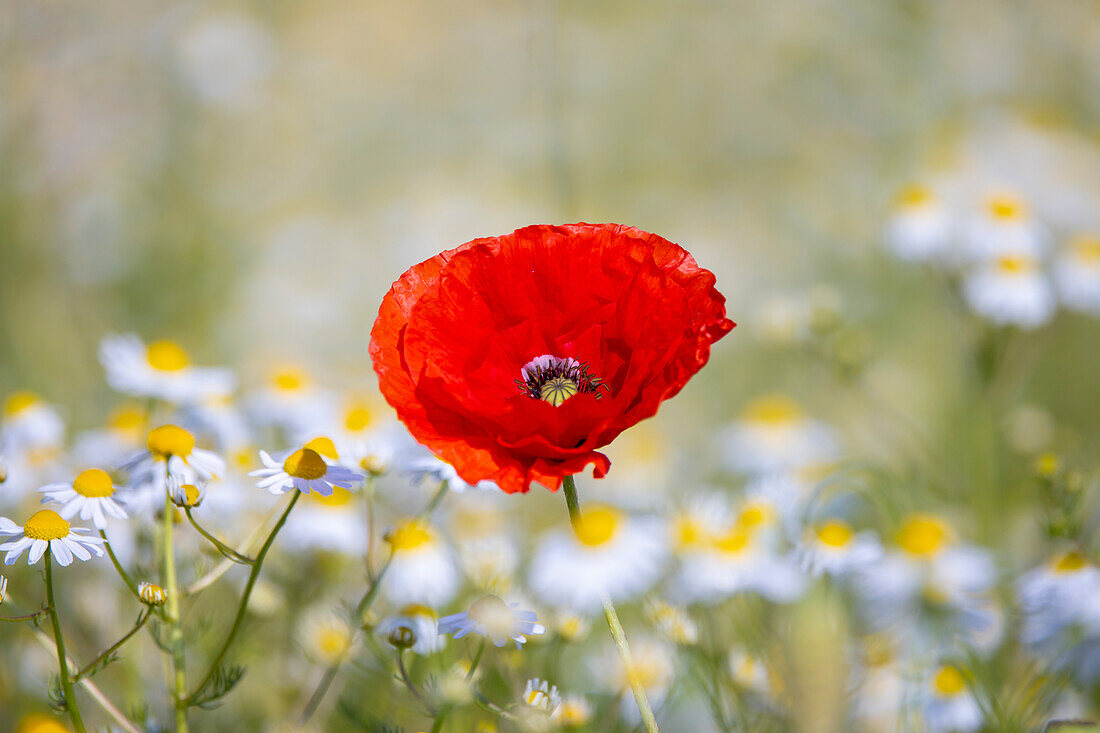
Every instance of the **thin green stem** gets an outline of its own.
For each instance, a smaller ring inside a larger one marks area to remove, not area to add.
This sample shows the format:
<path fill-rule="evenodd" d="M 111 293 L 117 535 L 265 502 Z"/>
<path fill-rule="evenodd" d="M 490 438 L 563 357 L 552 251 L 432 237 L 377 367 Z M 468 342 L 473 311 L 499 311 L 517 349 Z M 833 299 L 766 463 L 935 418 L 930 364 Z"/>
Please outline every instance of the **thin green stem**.
<path fill-rule="evenodd" d="M 65 701 L 65 705 L 76 733 L 87 733 L 76 701 L 65 650 L 64 641 L 54 596 L 52 576 L 52 547 L 47 547 L 45 554 L 45 569 L 48 611 L 51 621 L 59 666 L 60 679 Z"/>
<path fill-rule="evenodd" d="M 231 628 L 217 654 L 194 690 L 183 702 L 187 705 L 192 705 L 209 683 L 218 669 L 241 628 L 251 594 L 260 574 L 264 560 L 277 535 L 285 523 L 301 495 L 301 491 L 295 490 L 287 506 L 262 546 L 254 561 Z"/>
<path fill-rule="evenodd" d="M 424 708 L 430 716 L 434 718 L 436 716 L 436 712 L 434 708 L 423 696 L 412 681 L 407 671 L 403 658 L 403 649 L 397 649 L 396 654 L 399 676 L 402 682 L 415 698 Z"/>
<path fill-rule="evenodd" d="M 349 644 L 339 657 L 326 669 L 320 681 L 308 700 L 298 720 L 298 724 L 304 726 L 316 711 L 332 684 L 341 666 L 350 652 L 352 645 Z M 355 608 L 354 619 L 360 623 L 380 589 L 382 581 L 394 557 L 394 551 L 391 546 L 389 555 L 377 574 L 372 577 L 370 567 L 368 567 L 369 586 Z M 426 506 L 418 516 L 420 520 L 428 518 L 436 509 L 448 492 L 449 486 L 447 481 L 443 481 Z"/>
<path fill-rule="evenodd" d="M 240 564 L 249 565 L 254 564 L 254 559 L 245 556 L 220 541 L 203 528 L 192 515 L 191 507 L 185 507 L 184 511 L 189 521 L 199 534 L 208 541 L 226 558 Z"/>
<path fill-rule="evenodd" d="M 12 617 L 0 616 L 0 621 L 15 622 L 21 622 L 33 620 L 48 613 L 50 609 L 44 609 L 25 615 Z"/>
<path fill-rule="evenodd" d="M 186 733 L 189 729 L 186 698 L 186 661 L 182 628 L 180 616 L 179 589 L 175 565 L 173 538 L 173 523 L 175 519 L 175 508 L 166 492 L 163 513 L 163 541 L 164 585 L 167 595 L 165 610 L 165 616 L 169 630 L 169 647 L 171 651 L 173 673 L 172 682 L 172 691 L 177 733 Z"/>
<path fill-rule="evenodd" d="M 634 666 L 626 636 L 611 598 L 605 594 L 601 600 L 606 620 L 613 639 L 627 672 L 627 677 L 647 733 L 660 733 L 647 697 L 644 687 L 633 672 Z M 574 478 L 570 475 L 563 478 L 563 490 L 571 523 L 575 532 L 580 530 L 581 513 Z"/>
<path fill-rule="evenodd" d="M 477 651 L 466 674 L 465 678 L 468 682 L 472 679 L 481 660 L 487 644 L 487 639 L 483 637 L 480 643 Z"/>
<path fill-rule="evenodd" d="M 140 601 L 139 589 L 132 579 L 122 566 L 114 553 L 110 543 L 104 530 L 99 530 L 99 535 L 104 541 L 104 546 L 110 559 L 116 570 L 132 594 Z"/>
<path fill-rule="evenodd" d="M 77 682 L 88 675 L 101 663 L 120 648 L 142 628 L 152 615 L 152 608 L 145 608 L 139 615 L 134 627 L 115 643 L 95 659 L 78 672 L 74 677 L 74 682 Z"/>

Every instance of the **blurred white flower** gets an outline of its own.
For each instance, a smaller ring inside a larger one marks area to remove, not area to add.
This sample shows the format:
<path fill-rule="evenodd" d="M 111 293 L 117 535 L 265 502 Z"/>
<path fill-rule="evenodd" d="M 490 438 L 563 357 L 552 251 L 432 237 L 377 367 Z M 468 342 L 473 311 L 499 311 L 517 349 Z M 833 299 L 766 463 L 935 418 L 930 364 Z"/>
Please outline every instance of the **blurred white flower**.
<path fill-rule="evenodd" d="M 22 528 L 7 518 L 0 517 L 0 535 L 7 535 L 10 540 L 0 545 L 0 552 L 6 552 L 3 564 L 12 565 L 28 550 L 28 566 L 37 563 L 48 548 L 60 566 L 68 566 L 74 558 L 86 561 L 94 554 L 101 557 L 104 553 L 102 538 L 82 535 L 91 530 L 71 527 L 70 523 L 52 510 L 42 509 L 31 516 Z"/>
<path fill-rule="evenodd" d="M 808 417 L 795 400 L 783 395 L 774 394 L 758 397 L 747 405 L 740 418 L 722 432 L 719 439 L 724 463 L 730 470 L 740 473 L 757 474 L 797 469 L 831 461 L 837 457 L 839 446 L 835 431 L 826 424 Z"/>
<path fill-rule="evenodd" d="M 276 59 L 274 43 L 267 30 L 250 18 L 242 15 L 224 15 L 208 18 L 187 30 L 179 39 L 177 47 L 179 72 L 183 80 L 201 100 L 208 103 L 235 106 L 252 101 L 271 72 Z"/>
<path fill-rule="evenodd" d="M 336 400 L 331 392 L 316 385 L 309 373 L 299 366 L 285 364 L 273 368 L 269 373 L 265 386 L 249 394 L 245 400 L 246 411 L 262 427 L 275 427 L 284 430 L 288 435 L 297 438 L 318 425 L 331 425 L 336 411 Z"/>
<path fill-rule="evenodd" d="M 621 713 L 625 719 L 635 724 L 640 723 L 640 714 L 631 691 L 631 682 L 636 682 L 644 689 L 652 708 L 660 708 L 675 678 L 675 652 L 669 645 L 647 636 L 628 632 L 631 655 L 631 665 L 627 665 L 615 650 L 608 649 L 592 663 L 601 685 L 606 689 L 619 695 L 621 699 Z"/>
<path fill-rule="evenodd" d="M 127 402 L 117 406 L 110 414 L 104 428 L 82 432 L 76 438 L 70 454 L 77 464 L 118 466 L 140 449 L 147 430 L 146 410 L 139 404 Z"/>
<path fill-rule="evenodd" d="M 998 325 L 1013 325 L 1028 329 L 1039 327 L 1052 319 L 1057 306 L 1054 291 L 1035 259 L 1020 255 L 1002 255 L 981 265 L 966 278 L 963 284 L 963 294 L 970 308 L 983 317 Z"/>
<path fill-rule="evenodd" d="M 549 685 L 547 681 L 534 678 L 527 681 L 521 702 L 526 706 L 534 709 L 548 716 L 553 715 L 561 703 L 561 697 L 557 687 Z"/>
<path fill-rule="evenodd" d="M 146 441 L 147 450 L 134 457 L 122 468 L 130 474 L 130 483 L 118 492 L 118 498 L 132 514 L 156 507 L 166 494 L 170 477 L 180 485 L 187 484 L 195 485 L 209 481 L 223 474 L 226 468 L 225 461 L 215 453 L 195 447 L 195 438 L 191 433 L 176 425 L 167 424 L 154 428 L 148 434 Z"/>
<path fill-rule="evenodd" d="M 342 659 L 353 640 L 354 632 L 345 620 L 337 615 L 328 607 L 318 605 L 305 612 L 298 624 L 297 633 L 298 641 L 308 659 L 330 666 Z"/>
<path fill-rule="evenodd" d="M 950 213 L 938 196 L 929 186 L 914 184 L 904 188 L 897 194 L 887 226 L 886 239 L 893 253 L 901 260 L 913 262 L 924 262 L 942 260 L 952 244 L 953 228 Z"/>
<path fill-rule="evenodd" d="M 518 610 L 519 603 L 507 603 L 495 595 L 486 595 L 479 599 L 466 611 L 444 617 L 439 620 L 439 634 L 453 634 L 456 640 L 473 633 L 492 641 L 496 647 L 502 647 L 511 639 L 519 649 L 527 640 L 527 636 L 545 634 L 545 627 L 537 622 L 536 614 L 532 611 Z"/>
<path fill-rule="evenodd" d="M 8 394 L 3 406 L 3 420 L 0 424 L 0 447 L 11 456 L 17 453 L 31 454 L 52 453 L 60 449 L 64 440 L 65 426 L 55 407 L 45 403 L 37 393 L 21 390 Z"/>
<path fill-rule="evenodd" d="M 1092 236 L 1082 236 L 1073 239 L 1055 261 L 1052 273 L 1054 281 L 1062 301 L 1068 308 L 1096 316 L 1100 315 L 1100 238 Z"/>
<path fill-rule="evenodd" d="M 314 492 L 305 495 L 295 511 L 288 519 L 283 532 L 287 545 L 294 548 L 318 549 L 358 556 L 363 555 L 367 549 L 367 533 L 361 503 L 355 501 L 356 495 L 346 489 L 336 487 L 329 496 Z"/>
<path fill-rule="evenodd" d="M 1027 572 L 1017 581 L 1017 591 L 1023 618 L 1020 634 L 1023 642 L 1057 653 L 1064 651 L 1060 646 L 1070 641 L 1062 636 L 1074 630 L 1080 631 L 1091 623 L 1100 622 L 1100 615 L 1094 620 L 1090 615 L 1094 609 L 1090 599 L 1100 597 L 1100 570 L 1076 550 L 1059 554 L 1043 565 Z M 1097 624 L 1096 633 L 1100 634 L 1100 624 Z"/>
<path fill-rule="evenodd" d="M 79 474 L 71 483 L 56 483 L 45 486 L 39 490 L 45 495 L 41 503 L 53 503 L 61 505 L 58 512 L 64 519 L 70 519 L 79 513 L 81 520 L 93 520 L 93 525 L 98 529 L 105 529 L 107 525 L 107 515 L 120 519 L 127 519 L 127 513 L 114 499 L 115 489 L 110 475 L 99 469 L 88 469 Z"/>
<path fill-rule="evenodd" d="M 985 262 L 1003 257 L 1017 257 L 1037 260 L 1044 255 L 1048 247 L 1048 234 L 1042 224 L 1036 220 L 1027 203 L 1014 193 L 1005 191 L 991 194 L 986 197 L 980 210 L 970 221 L 966 231 L 965 242 L 966 254 L 971 261 Z"/>
<path fill-rule="evenodd" d="M 825 574 L 840 578 L 861 571 L 880 558 L 883 551 L 881 545 L 873 532 L 867 531 L 857 533 L 846 523 L 837 519 L 831 519 L 805 529 L 798 551 L 803 566 L 813 577 Z"/>
<path fill-rule="evenodd" d="M 983 717 L 980 706 L 969 691 L 965 679 L 960 671 L 952 665 L 944 665 L 936 670 L 927 681 L 924 692 L 923 717 L 926 730 L 930 733 L 965 733 L 980 729 L 983 724 Z"/>
<path fill-rule="evenodd" d="M 426 522 L 414 519 L 408 519 L 398 523 L 387 531 L 386 540 L 392 549 L 394 555 L 382 582 L 382 592 L 396 605 L 420 603 L 436 608 L 443 606 L 453 597 L 459 586 L 459 573 L 454 558 L 453 550 L 447 546 L 434 527 Z"/>
<path fill-rule="evenodd" d="M 157 341 L 147 345 L 134 334 L 105 336 L 100 345 L 99 358 L 106 372 L 107 381 L 112 388 L 134 397 L 151 397 L 177 404 L 186 404 L 229 395 L 235 389 L 235 378 L 230 370 L 221 368 L 204 368 L 192 366 L 188 354 L 178 343 L 167 340 Z"/>

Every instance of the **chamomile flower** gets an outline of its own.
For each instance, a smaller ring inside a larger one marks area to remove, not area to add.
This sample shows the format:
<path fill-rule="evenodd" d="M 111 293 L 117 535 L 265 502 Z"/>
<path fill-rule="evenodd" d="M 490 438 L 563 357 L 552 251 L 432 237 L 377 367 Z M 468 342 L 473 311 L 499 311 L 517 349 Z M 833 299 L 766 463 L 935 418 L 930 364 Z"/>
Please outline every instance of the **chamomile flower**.
<path fill-rule="evenodd" d="M 96 529 L 106 529 L 108 515 L 121 519 L 126 519 L 128 515 L 122 507 L 114 500 L 115 488 L 109 474 L 99 469 L 88 469 L 79 474 L 71 483 L 56 483 L 45 486 L 39 490 L 45 495 L 41 503 L 52 503 L 62 505 L 58 512 L 64 519 L 70 519 L 78 514 L 83 521 L 91 519 Z"/>
<path fill-rule="evenodd" d="M 167 601 L 167 592 L 160 586 L 144 581 L 139 584 L 138 594 L 141 601 L 147 605 L 153 607 L 159 607 L 164 605 Z"/>
<path fill-rule="evenodd" d="M 292 365 L 281 365 L 271 370 L 265 386 L 247 397 L 246 404 L 247 410 L 260 425 L 280 427 L 295 436 L 315 426 L 331 424 L 335 408 L 335 400 L 330 391 L 319 388 L 305 369 Z"/>
<path fill-rule="evenodd" d="M 796 401 L 783 395 L 765 395 L 750 402 L 740 417 L 720 435 L 723 461 L 729 469 L 739 473 L 756 474 L 795 469 L 831 461 L 837 457 L 839 446 L 834 430 L 827 425 L 806 415 Z"/>
<path fill-rule="evenodd" d="M 316 492 L 305 495 L 295 511 L 288 519 L 284 532 L 288 546 L 300 548 L 325 550 L 353 555 L 363 555 L 367 549 L 367 536 L 364 516 L 355 494 L 341 487 L 334 487 L 331 494 L 326 496 Z"/>
<path fill-rule="evenodd" d="M 769 695 L 771 690 L 770 678 L 767 666 L 758 656 L 749 653 L 743 649 L 736 648 L 729 651 L 727 658 L 727 662 L 732 680 L 740 687 L 760 695 Z"/>
<path fill-rule="evenodd" d="M 147 431 L 147 419 L 145 410 L 137 403 L 124 403 L 119 405 L 111 412 L 105 425 L 101 428 L 81 433 L 75 440 L 72 455 L 77 462 L 89 465 L 97 464 L 115 466 L 123 463 L 140 449 L 142 441 Z"/>
<path fill-rule="evenodd" d="M 561 703 L 562 699 L 556 686 L 550 685 L 547 681 L 534 678 L 527 681 L 521 701 L 524 706 L 538 711 L 547 716 L 552 716 Z"/>
<path fill-rule="evenodd" d="M 6 577 L 0 575 L 0 606 L 3 602 L 7 591 L 8 581 Z"/>
<path fill-rule="evenodd" d="M 882 556 L 882 547 L 874 533 L 869 531 L 856 533 L 844 520 L 830 519 L 807 528 L 798 549 L 803 568 L 814 577 L 825 574 L 835 577 L 844 577 L 867 567 Z"/>
<path fill-rule="evenodd" d="M 1100 238 L 1093 236 L 1080 236 L 1072 240 L 1056 260 L 1053 266 L 1053 278 L 1062 302 L 1069 308 L 1096 316 L 1100 314 Z"/>
<path fill-rule="evenodd" d="M 579 728 L 585 726 L 591 721 L 593 714 L 592 706 L 584 696 L 573 694 L 564 696 L 551 718 L 564 728 Z"/>
<path fill-rule="evenodd" d="M 1043 255 L 1048 245 L 1048 235 L 1044 227 L 1035 217 L 1027 203 L 1015 193 L 1003 191 L 992 193 L 986 197 L 980 209 L 970 222 L 965 233 L 965 248 L 967 256 L 974 261 L 985 261 L 1005 256 L 1022 257 L 1037 259 Z"/>
<path fill-rule="evenodd" d="M 421 604 L 407 604 L 397 614 L 384 618 L 374 631 L 385 639 L 396 633 L 401 633 L 402 637 L 408 639 L 410 643 L 399 645 L 421 655 L 430 655 L 444 648 L 446 637 L 440 633 L 438 620 L 434 611 L 430 608 Z"/>
<path fill-rule="evenodd" d="M 85 561 L 91 558 L 92 553 L 100 557 L 104 554 L 102 538 L 81 535 L 89 530 L 82 528 L 72 528 L 69 522 L 52 510 L 42 509 L 31 516 L 21 528 L 10 520 L 0 516 L 0 534 L 9 535 L 9 541 L 0 545 L 0 552 L 6 552 L 4 563 L 11 566 L 29 549 L 28 565 L 37 563 L 48 548 L 60 566 L 69 566 L 74 557 Z"/>
<path fill-rule="evenodd" d="M 1043 565 L 1024 574 L 1017 583 L 1017 590 L 1023 617 L 1021 636 L 1025 643 L 1046 648 L 1064 642 L 1062 635 L 1075 626 L 1080 626 L 1086 621 L 1091 599 L 1100 595 L 1100 570 L 1076 550 L 1059 554 Z"/>
<path fill-rule="evenodd" d="M 331 608 L 317 606 L 306 612 L 299 623 L 297 631 L 298 640 L 307 658 L 322 664 L 331 665 L 340 660 L 352 643 L 354 632 L 345 620 L 332 612 Z"/>
<path fill-rule="evenodd" d="M 507 603 L 495 595 L 486 595 L 479 599 L 466 611 L 441 618 L 439 622 L 439 634 L 453 634 L 455 639 L 459 639 L 471 633 L 481 636 L 491 641 L 497 647 L 502 647 L 511 639 L 519 649 L 527 640 L 527 636 L 545 634 L 545 627 L 538 623 L 535 612 L 531 611 L 518 610 L 519 603 Z"/>
<path fill-rule="evenodd" d="M 893 253 L 901 260 L 913 262 L 935 261 L 941 259 L 950 246 L 953 232 L 950 213 L 944 203 L 929 186 L 914 184 L 905 187 L 896 196 L 887 228 L 886 239 Z"/>
<path fill-rule="evenodd" d="M 59 449 L 64 439 L 64 424 L 56 409 L 44 401 L 37 393 L 21 390 L 9 394 L 3 403 L 2 420 L 0 424 L 0 444 L 5 450 L 13 453 L 20 452 L 38 453 L 55 451 Z"/>
<path fill-rule="evenodd" d="M 611 691 L 621 695 L 622 715 L 634 723 L 640 721 L 640 714 L 631 691 L 632 682 L 638 683 L 645 690 L 652 708 L 659 708 L 668 692 L 675 677 L 675 656 L 671 646 L 643 635 L 630 634 L 631 663 L 627 665 L 619 654 L 609 649 L 594 664 L 600 669 L 599 679 Z"/>
<path fill-rule="evenodd" d="M 235 378 L 229 369 L 193 367 L 186 351 L 177 342 L 166 340 L 157 341 L 147 345 L 134 334 L 106 336 L 100 344 L 99 358 L 106 372 L 107 381 L 112 388 L 135 397 L 151 397 L 177 404 L 188 404 L 209 398 L 231 394 L 235 387 Z"/>
<path fill-rule="evenodd" d="M 459 586 L 459 572 L 454 560 L 453 553 L 439 534 L 437 529 L 426 522 L 415 519 L 407 519 L 397 523 L 386 532 L 386 540 L 394 553 L 388 569 L 382 581 L 382 592 L 395 604 L 421 603 L 434 607 L 443 606 L 452 598 Z"/>
<path fill-rule="evenodd" d="M 124 492 L 120 492 L 120 498 L 127 507 L 134 511 L 152 506 L 162 499 L 168 489 L 169 476 L 180 483 L 196 485 L 213 479 L 225 473 L 225 462 L 216 453 L 196 447 L 194 435 L 179 426 L 168 424 L 154 428 L 148 434 L 146 441 L 146 451 L 137 455 L 123 468 L 131 474 L 131 483 Z"/>
<path fill-rule="evenodd" d="M 598 611 L 605 594 L 616 600 L 630 600 L 647 591 L 661 574 L 667 550 L 662 533 L 654 520 L 632 517 L 611 506 L 592 505 L 584 510 L 575 530 L 555 530 L 544 536 L 538 543 L 530 566 L 529 579 L 531 588 L 541 600 L 551 605 L 586 612 Z"/>
<path fill-rule="evenodd" d="M 1009 255 L 1005 254 L 983 264 L 966 278 L 963 284 L 963 294 L 970 308 L 981 316 L 998 325 L 1012 325 L 1031 330 L 1046 323 L 1054 316 L 1056 308 L 1055 292 L 1039 267 L 1038 261 L 1026 255 Z"/>
<path fill-rule="evenodd" d="M 654 599 L 647 602 L 645 606 L 645 612 L 647 619 L 654 627 L 662 637 L 678 645 L 694 645 L 698 639 L 698 627 L 688 614 L 683 608 L 676 607 L 659 600 Z"/>
<path fill-rule="evenodd" d="M 256 485 L 274 494 L 281 494 L 294 489 L 307 493 L 315 492 L 324 496 L 332 495 L 334 488 L 348 489 L 362 479 L 362 475 L 342 466 L 331 464 L 322 456 L 322 450 L 331 460 L 336 461 L 337 455 L 331 441 L 315 439 L 299 449 L 278 454 L 274 457 L 260 450 L 260 456 L 265 468 L 253 471 L 248 475 L 261 478 Z"/>
<path fill-rule="evenodd" d="M 961 671 L 953 665 L 944 665 L 935 670 L 926 683 L 923 698 L 923 717 L 926 730 L 930 733 L 964 733 L 981 729 L 983 723 L 983 717 L 980 706 L 968 689 L 966 681 Z"/>

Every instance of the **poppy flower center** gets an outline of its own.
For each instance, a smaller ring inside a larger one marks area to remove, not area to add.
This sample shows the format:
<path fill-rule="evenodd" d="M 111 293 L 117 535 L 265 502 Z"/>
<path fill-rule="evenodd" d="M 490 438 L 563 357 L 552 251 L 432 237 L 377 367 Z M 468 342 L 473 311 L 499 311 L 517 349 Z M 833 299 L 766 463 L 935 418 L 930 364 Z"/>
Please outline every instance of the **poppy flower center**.
<path fill-rule="evenodd" d="M 54 511 L 46 509 L 38 511 L 28 519 L 24 527 L 24 535 L 32 539 L 50 541 L 66 537 L 70 531 L 70 524 Z"/>
<path fill-rule="evenodd" d="M 606 387 L 600 379 L 589 374 L 587 365 L 568 357 L 557 357 L 550 355 L 542 355 L 532 360 L 521 368 L 521 379 L 516 380 L 517 387 L 531 398 L 547 402 L 556 407 L 579 393 L 592 393 L 597 399 L 601 396 L 600 389 Z"/>
<path fill-rule="evenodd" d="M 109 497 L 115 492 L 109 475 L 100 469 L 90 469 L 81 473 L 74 479 L 73 488 L 80 495 L 90 498 L 96 498 Z"/>
<path fill-rule="evenodd" d="M 302 448 L 293 453 L 285 459 L 283 467 L 287 474 L 293 477 L 308 480 L 314 480 L 324 477 L 327 472 L 327 465 L 321 457 L 315 450 L 308 448 Z"/>
<path fill-rule="evenodd" d="M 147 449 L 158 458 L 165 459 L 173 455 L 185 457 L 191 454 L 195 444 L 194 436 L 186 430 L 175 425 L 163 425 L 150 431 L 147 438 Z"/>

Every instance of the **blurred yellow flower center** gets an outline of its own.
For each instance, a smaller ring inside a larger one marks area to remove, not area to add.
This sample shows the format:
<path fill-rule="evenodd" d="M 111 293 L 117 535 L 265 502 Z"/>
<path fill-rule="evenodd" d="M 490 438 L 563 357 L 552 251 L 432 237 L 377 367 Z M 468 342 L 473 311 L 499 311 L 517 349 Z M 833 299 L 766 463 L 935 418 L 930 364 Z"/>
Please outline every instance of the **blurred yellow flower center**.
<path fill-rule="evenodd" d="M 1060 462 L 1058 457 L 1054 454 L 1048 452 L 1041 455 L 1036 459 L 1035 470 L 1041 476 L 1049 478 L 1055 475 L 1060 467 Z"/>
<path fill-rule="evenodd" d="M 194 448 L 195 440 L 192 434 L 180 427 L 173 425 L 163 425 L 150 431 L 147 438 L 147 448 L 154 456 L 163 459 L 173 455 L 184 457 L 190 455 Z"/>
<path fill-rule="evenodd" d="M 289 392 L 300 390 L 308 384 L 308 376 L 302 371 L 290 368 L 286 368 L 275 372 L 271 377 L 271 381 L 273 385 L 277 390 Z"/>
<path fill-rule="evenodd" d="M 1056 572 L 1063 573 L 1071 573 L 1083 569 L 1087 564 L 1086 559 L 1079 553 L 1075 551 L 1070 551 L 1059 558 L 1054 567 Z"/>
<path fill-rule="evenodd" d="M 584 544 L 590 546 L 599 546 L 611 540 L 615 533 L 619 520 L 618 513 L 607 507 L 596 507 L 583 512 L 577 522 L 575 528 L 576 537 Z"/>
<path fill-rule="evenodd" d="M 741 511 L 738 517 L 738 523 L 741 527 L 750 529 L 758 527 L 766 523 L 773 517 L 774 513 L 771 506 L 761 501 L 755 501 L 746 505 Z"/>
<path fill-rule="evenodd" d="M 586 724 L 589 720 L 591 716 L 588 707 L 582 702 L 575 700 L 566 700 L 562 702 L 557 711 L 557 718 L 560 723 L 568 727 L 580 727 Z"/>
<path fill-rule="evenodd" d="M 144 413 L 140 407 L 130 404 L 126 404 L 116 407 L 109 417 L 108 424 L 110 428 L 118 432 L 128 433 L 135 433 L 141 429 L 145 421 Z"/>
<path fill-rule="evenodd" d="M 1025 207 L 1022 201 L 1012 196 L 1006 195 L 994 196 L 987 200 L 987 210 L 990 217 L 999 221 L 1012 221 L 1022 219 L 1025 213 Z"/>
<path fill-rule="evenodd" d="M 836 520 L 823 523 L 815 530 L 821 543 L 831 547 L 841 548 L 847 545 L 854 534 L 851 529 L 846 523 Z"/>
<path fill-rule="evenodd" d="M 364 430 L 371 424 L 372 418 L 370 411 L 365 406 L 356 405 L 348 409 L 345 414 L 345 426 L 348 431 L 357 432 Z"/>
<path fill-rule="evenodd" d="M 431 541 L 432 537 L 431 533 L 423 523 L 413 520 L 395 528 L 387 535 L 387 540 L 395 551 L 415 549 Z"/>
<path fill-rule="evenodd" d="M 421 604 L 408 604 L 399 611 L 401 616 L 416 617 L 418 616 L 433 619 L 437 618 L 435 612 L 430 608 Z"/>
<path fill-rule="evenodd" d="M 338 460 L 338 453 L 332 440 L 327 437 L 317 437 L 306 443 L 303 448 L 309 449 L 319 454 L 332 460 Z"/>
<path fill-rule="evenodd" d="M 333 493 L 329 496 L 323 496 L 315 492 L 310 492 L 309 497 L 313 502 L 330 507 L 344 507 L 351 504 L 354 496 L 350 491 L 339 487 L 334 487 Z"/>
<path fill-rule="evenodd" d="M 66 537 L 70 531 L 70 524 L 54 511 L 45 509 L 37 512 L 28 519 L 24 527 L 24 535 L 29 538 L 48 541 Z"/>
<path fill-rule="evenodd" d="M 55 719 L 43 715 L 33 714 L 23 718 L 16 729 L 16 733 L 68 733 L 69 729 Z"/>
<path fill-rule="evenodd" d="M 561 405 L 567 400 L 578 393 L 578 387 L 576 382 L 565 377 L 556 377 L 549 380 L 541 386 L 540 395 L 541 400 L 547 402 L 556 407 Z"/>
<path fill-rule="evenodd" d="M 739 554 L 746 550 L 751 539 L 751 533 L 743 527 L 735 527 L 715 541 L 715 545 L 720 551 L 731 554 Z"/>
<path fill-rule="evenodd" d="M 511 608 L 501 599 L 494 595 L 486 595 L 472 605 L 468 613 L 469 618 L 484 627 L 492 636 L 511 636 L 515 631 L 515 616 Z"/>
<path fill-rule="evenodd" d="M 668 670 L 661 660 L 655 659 L 650 655 L 635 656 L 626 671 L 625 687 L 637 684 L 644 689 L 652 689 L 661 685 L 666 678 Z"/>
<path fill-rule="evenodd" d="M 4 406 L 4 413 L 12 417 L 37 404 L 40 400 L 37 394 L 24 390 L 20 390 L 9 395 L 6 400 Z"/>
<path fill-rule="evenodd" d="M 1035 260 L 1029 257 L 1020 255 L 1005 255 L 998 258 L 996 262 L 997 269 L 1002 273 L 1016 275 L 1025 274 L 1034 271 L 1037 266 Z"/>
<path fill-rule="evenodd" d="M 767 395 L 752 401 L 745 409 L 744 414 L 745 419 L 754 423 L 770 426 L 777 426 L 788 425 L 802 419 L 803 414 L 799 405 L 788 397 L 781 395 Z"/>
<path fill-rule="evenodd" d="M 1089 236 L 1075 238 L 1071 245 L 1071 250 L 1076 259 L 1089 265 L 1100 265 L 1100 238 Z"/>
<path fill-rule="evenodd" d="M 934 678 L 933 682 L 936 692 L 943 696 L 948 697 L 957 695 L 963 691 L 965 687 L 965 680 L 959 670 L 952 666 L 943 666 L 937 673 Z"/>
<path fill-rule="evenodd" d="M 178 343 L 168 340 L 161 340 L 148 345 L 146 357 L 150 366 L 159 371 L 179 371 L 189 366 L 189 358 L 184 349 Z"/>
<path fill-rule="evenodd" d="M 899 191 L 895 198 L 895 205 L 901 208 L 916 208 L 930 204 L 933 200 L 933 195 L 930 189 L 924 186 L 916 184 L 906 186 Z"/>
<path fill-rule="evenodd" d="M 308 448 L 302 448 L 293 453 L 285 459 L 283 467 L 287 474 L 293 477 L 308 480 L 314 480 L 326 476 L 328 466 L 322 458 L 315 450 Z"/>
<path fill-rule="evenodd" d="M 897 544 L 904 550 L 914 555 L 929 556 L 938 552 L 946 541 L 948 533 L 945 524 L 936 518 L 922 515 L 910 518 L 900 528 L 896 536 Z"/>
<path fill-rule="evenodd" d="M 342 653 L 347 647 L 350 641 L 348 633 L 344 630 L 333 628 L 327 628 L 320 631 L 317 638 L 317 642 L 318 648 L 322 656 L 329 659 L 334 658 Z"/>
<path fill-rule="evenodd" d="M 709 532 L 693 517 L 689 515 L 681 515 L 674 520 L 673 535 L 677 547 L 683 550 L 697 548 L 704 545 L 709 539 Z"/>
<path fill-rule="evenodd" d="M 73 488 L 77 493 L 85 497 L 91 498 L 110 497 L 115 491 L 110 476 L 105 472 L 99 469 L 89 469 L 81 473 L 74 479 Z"/>
<path fill-rule="evenodd" d="M 255 451 L 250 447 L 246 447 L 235 450 L 230 456 L 233 463 L 240 469 L 247 469 L 255 464 Z"/>

